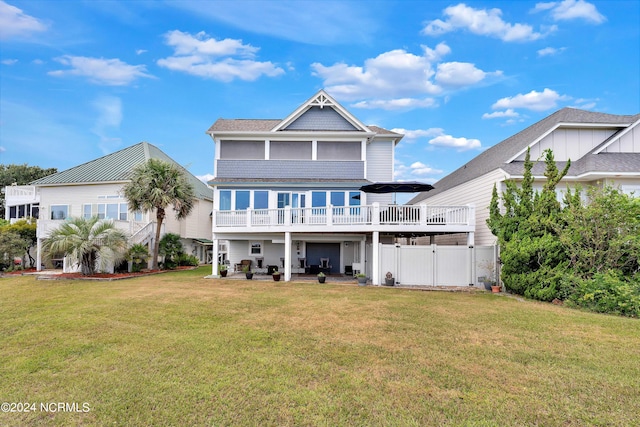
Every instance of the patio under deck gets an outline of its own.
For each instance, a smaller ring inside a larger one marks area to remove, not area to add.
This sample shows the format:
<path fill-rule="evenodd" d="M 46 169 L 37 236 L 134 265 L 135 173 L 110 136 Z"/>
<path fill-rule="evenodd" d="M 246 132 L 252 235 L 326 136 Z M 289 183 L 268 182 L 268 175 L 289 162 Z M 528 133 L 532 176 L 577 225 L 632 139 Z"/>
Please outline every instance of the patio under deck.
<path fill-rule="evenodd" d="M 442 234 L 449 233 L 467 233 L 469 245 L 473 245 L 473 237 L 475 230 L 475 209 L 473 205 L 461 206 L 395 205 L 381 205 L 375 203 L 371 205 L 340 207 L 333 206 L 327 207 L 264 209 L 250 209 L 239 211 L 225 211 L 213 210 L 213 222 L 214 260 L 218 256 L 216 248 L 220 240 L 244 240 L 265 238 L 284 243 L 284 281 L 291 281 L 293 272 L 292 239 L 312 241 L 319 239 L 351 239 L 364 241 L 366 235 L 370 235 L 373 247 L 379 246 L 381 234 L 412 235 Z M 371 262 L 371 271 L 377 271 L 379 263 L 378 251 L 373 251 Z M 376 275 L 371 276 L 372 284 L 380 284 L 380 278 Z M 360 259 L 365 259 L 363 245 Z"/>

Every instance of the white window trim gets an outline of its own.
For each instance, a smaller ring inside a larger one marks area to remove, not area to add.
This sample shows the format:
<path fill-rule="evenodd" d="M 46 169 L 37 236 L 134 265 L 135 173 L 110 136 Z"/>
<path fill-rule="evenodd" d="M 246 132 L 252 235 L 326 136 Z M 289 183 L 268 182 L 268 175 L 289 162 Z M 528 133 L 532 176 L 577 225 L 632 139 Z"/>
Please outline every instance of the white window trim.
<path fill-rule="evenodd" d="M 264 241 L 249 241 L 248 250 L 249 257 L 250 256 L 262 256 L 264 251 Z M 261 252 L 257 253 L 252 252 L 253 246 L 255 245 L 259 245 L 260 251 Z"/>

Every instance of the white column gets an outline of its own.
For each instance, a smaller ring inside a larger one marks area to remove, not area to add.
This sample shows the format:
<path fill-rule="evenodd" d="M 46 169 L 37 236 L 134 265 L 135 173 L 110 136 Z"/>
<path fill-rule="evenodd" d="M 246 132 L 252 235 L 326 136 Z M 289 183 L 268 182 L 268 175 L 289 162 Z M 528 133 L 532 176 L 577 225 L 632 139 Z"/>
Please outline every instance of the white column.
<path fill-rule="evenodd" d="M 379 254 L 380 250 L 379 245 L 379 232 L 374 230 L 372 238 L 373 242 L 372 259 L 371 279 L 373 285 L 380 285 L 379 259 Z"/>
<path fill-rule="evenodd" d="M 467 246 L 471 247 L 475 246 L 474 240 L 475 242 L 474 235 L 476 233 L 472 232 L 468 232 L 467 237 Z"/>
<path fill-rule="evenodd" d="M 37 271 L 41 271 L 42 269 L 42 239 L 38 237 L 37 240 L 37 246 L 36 263 L 37 263 L 36 267 Z"/>
<path fill-rule="evenodd" d="M 292 252 L 292 243 L 291 232 L 285 232 L 285 252 L 284 259 L 285 257 L 284 274 L 284 281 L 291 281 L 291 268 L 292 262 L 291 258 Z"/>
<path fill-rule="evenodd" d="M 216 236 L 215 233 L 212 237 L 213 244 L 212 249 L 212 271 L 211 275 L 216 278 L 219 278 L 218 266 L 219 248 L 219 240 Z"/>

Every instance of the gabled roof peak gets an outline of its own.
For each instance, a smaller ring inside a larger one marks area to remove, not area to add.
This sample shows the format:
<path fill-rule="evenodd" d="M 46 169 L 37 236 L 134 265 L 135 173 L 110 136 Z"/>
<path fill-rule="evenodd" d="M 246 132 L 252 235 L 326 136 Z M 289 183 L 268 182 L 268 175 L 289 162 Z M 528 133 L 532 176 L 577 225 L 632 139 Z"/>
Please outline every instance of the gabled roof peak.
<path fill-rule="evenodd" d="M 316 129 L 304 129 L 307 130 L 338 130 L 345 131 L 348 126 L 348 130 L 372 133 L 367 127 L 343 107 L 332 97 L 327 93 L 322 88 L 270 131 L 276 132 L 285 130 L 309 111 L 313 109 L 318 109 L 323 112 L 327 106 L 336 113 L 334 117 L 340 117 L 345 124 L 342 128 Z M 295 129 L 294 125 L 291 129 Z M 334 125 L 337 122 L 333 121 Z"/>

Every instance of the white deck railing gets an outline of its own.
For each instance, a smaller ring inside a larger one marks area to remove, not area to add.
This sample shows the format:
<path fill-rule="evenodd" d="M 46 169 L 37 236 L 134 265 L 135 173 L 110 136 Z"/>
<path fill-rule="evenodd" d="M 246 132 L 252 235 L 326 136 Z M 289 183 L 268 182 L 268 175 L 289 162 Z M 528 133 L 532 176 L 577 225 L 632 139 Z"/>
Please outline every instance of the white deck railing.
<path fill-rule="evenodd" d="M 361 226 L 374 225 L 399 226 L 462 225 L 466 226 L 475 224 L 475 214 L 473 206 L 438 206 L 416 205 L 382 205 L 374 204 L 367 206 L 295 208 L 288 207 L 279 209 L 250 209 L 239 211 L 214 211 L 214 226 L 224 228 L 238 227 L 243 228 L 277 227 L 352 226 L 357 225 Z"/>
<path fill-rule="evenodd" d="M 8 206 L 23 203 L 37 203 L 40 199 L 39 194 L 35 186 L 31 186 L 25 185 L 21 186 L 17 186 L 7 186 L 4 188 L 5 192 L 5 199 L 8 203 Z"/>

